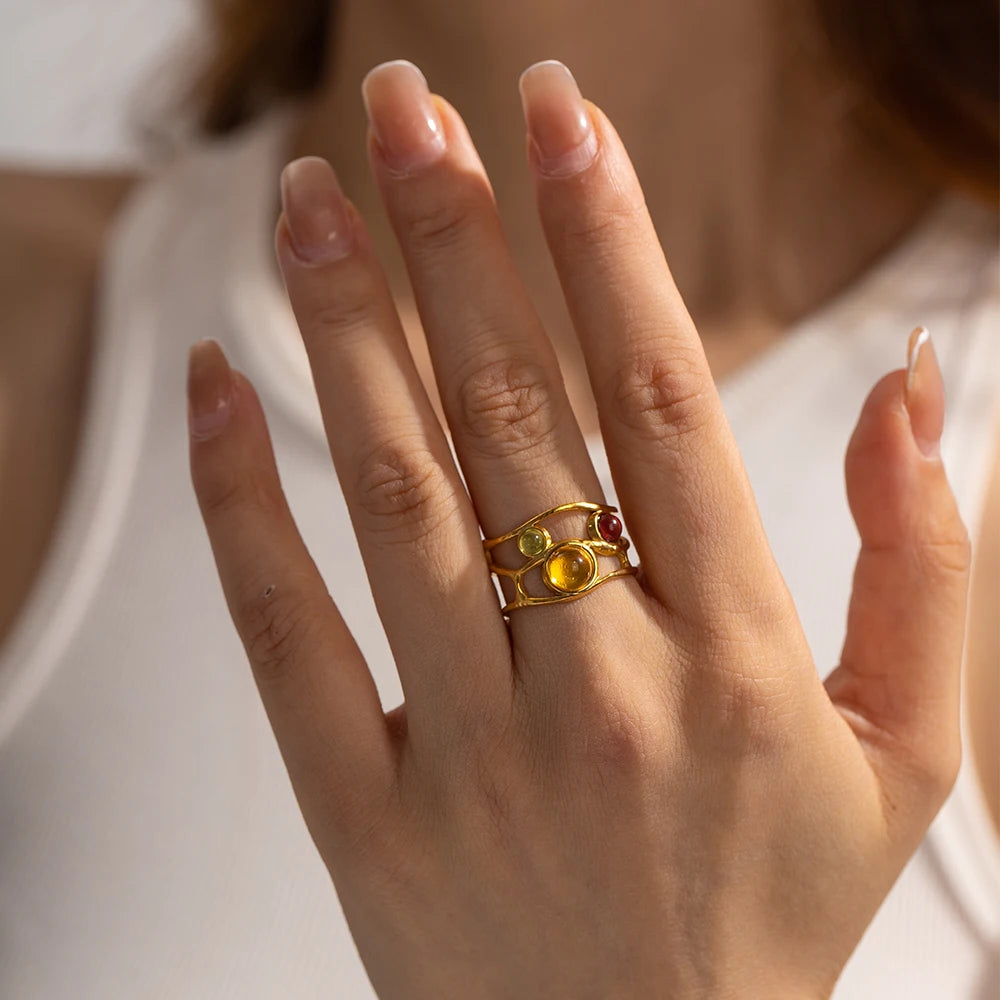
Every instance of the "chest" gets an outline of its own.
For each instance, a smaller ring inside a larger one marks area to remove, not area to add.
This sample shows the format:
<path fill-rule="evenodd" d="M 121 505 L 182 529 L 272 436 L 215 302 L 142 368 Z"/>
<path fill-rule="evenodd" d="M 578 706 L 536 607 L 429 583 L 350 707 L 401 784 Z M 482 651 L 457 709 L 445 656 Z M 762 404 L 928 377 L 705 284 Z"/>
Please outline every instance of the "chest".
<path fill-rule="evenodd" d="M 51 380 L 22 371 L 17 379 L 0 380 L 0 471 L 0 550 L 4 572 L 0 576 L 0 649 L 32 590 L 53 539 L 73 471 L 80 435 L 80 417 L 86 366 L 80 362 L 79 371 L 58 380 L 55 389 L 45 383 Z"/>

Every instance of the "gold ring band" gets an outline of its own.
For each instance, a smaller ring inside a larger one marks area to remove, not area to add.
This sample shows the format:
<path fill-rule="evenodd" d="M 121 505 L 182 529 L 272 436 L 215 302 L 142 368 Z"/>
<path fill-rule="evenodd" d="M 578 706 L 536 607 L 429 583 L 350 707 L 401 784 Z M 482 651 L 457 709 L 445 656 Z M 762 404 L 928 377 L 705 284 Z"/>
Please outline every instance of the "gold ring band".
<path fill-rule="evenodd" d="M 482 541 L 490 572 L 514 581 L 516 596 L 502 608 L 504 614 L 517 608 L 576 600 L 611 579 L 635 574 L 638 568 L 630 564 L 627 554 L 630 542 L 622 533 L 622 526 L 615 507 L 583 501 L 558 505 L 540 513 L 503 535 Z M 585 537 L 570 537 L 554 540 L 549 530 L 540 522 L 570 510 L 587 513 Z M 494 560 L 493 549 L 507 541 L 514 541 L 525 562 L 517 568 L 500 567 Z M 533 595 L 525 587 L 525 576 L 536 567 L 540 568 L 540 579 L 547 592 Z M 599 557 L 615 557 L 619 564 L 615 570 L 601 574 Z"/>

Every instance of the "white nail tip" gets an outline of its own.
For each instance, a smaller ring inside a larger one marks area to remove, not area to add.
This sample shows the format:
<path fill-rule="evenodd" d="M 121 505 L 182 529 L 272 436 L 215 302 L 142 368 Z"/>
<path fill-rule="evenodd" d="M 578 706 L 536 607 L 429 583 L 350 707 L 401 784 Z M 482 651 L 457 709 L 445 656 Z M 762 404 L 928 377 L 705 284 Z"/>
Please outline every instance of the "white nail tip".
<path fill-rule="evenodd" d="M 374 67 L 366 74 L 366 78 L 388 67 L 395 66 L 404 66 L 409 68 L 417 74 L 426 86 L 428 86 L 426 77 L 417 65 L 410 61 L 405 59 L 397 59 L 383 62 Z"/>
<path fill-rule="evenodd" d="M 554 67 L 567 75 L 570 79 L 574 79 L 572 73 L 565 64 L 558 60 L 552 59 L 538 61 L 526 68 L 520 75 L 518 81 L 518 87 L 521 89 L 525 77 L 537 69 L 543 67 Z"/>
<path fill-rule="evenodd" d="M 909 351 L 907 365 L 906 388 L 907 392 L 911 392 L 917 363 L 921 346 L 929 339 L 930 335 L 929 331 L 926 327 L 920 326 L 917 338 L 913 341 Z"/>

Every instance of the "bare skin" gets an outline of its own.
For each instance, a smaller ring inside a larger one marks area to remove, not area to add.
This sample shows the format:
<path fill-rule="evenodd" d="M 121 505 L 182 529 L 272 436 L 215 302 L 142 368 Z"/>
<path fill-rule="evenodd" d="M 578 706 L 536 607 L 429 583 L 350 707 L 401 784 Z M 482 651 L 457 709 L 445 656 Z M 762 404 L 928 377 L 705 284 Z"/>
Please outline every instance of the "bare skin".
<path fill-rule="evenodd" d="M 0 547 L 6 571 L 0 577 L 0 645 L 14 623 L 47 552 L 77 450 L 79 422 L 90 365 L 93 331 L 91 312 L 95 279 L 109 223 L 134 179 L 126 176 L 72 176 L 7 172 L 0 173 L 0 364 Z"/>
<path fill-rule="evenodd" d="M 432 89 L 453 101 L 470 129 L 492 183 L 513 254 L 562 362 L 569 396 L 586 433 L 598 427 L 577 341 L 544 242 L 524 153 L 524 129 L 515 83 L 520 72 L 535 59 L 558 58 L 569 64 L 581 86 L 612 115 L 642 179 L 651 216 L 717 379 L 781 337 L 786 329 L 864 272 L 922 216 L 938 189 L 895 153 L 842 124 L 855 113 L 861 97 L 826 60 L 811 24 L 801 20 L 803 6 L 764 0 L 735 4 L 722 0 L 697 4 L 630 2 L 627 11 L 599 0 L 455 4 L 442 0 L 403 4 L 390 0 L 345 0 L 331 40 L 331 72 L 290 153 L 321 155 L 334 164 L 342 185 L 367 221 L 405 319 L 421 372 L 430 375 L 426 347 L 412 310 L 412 293 L 364 154 L 365 118 L 357 84 L 374 64 L 403 55 L 423 68 Z"/>
<path fill-rule="evenodd" d="M 873 385 L 846 449 L 847 498 L 861 541 L 840 664 L 822 683 L 770 549 L 698 335 L 670 273 L 631 162 L 606 113 L 582 98 L 564 65 L 540 62 L 521 79 L 538 211 L 583 350 L 622 511 L 642 564 L 640 574 L 574 602 L 500 620 L 480 541 L 567 497 L 593 496 L 600 490 L 553 351 L 503 238 L 492 190 L 462 117 L 410 63 L 387 62 L 366 77 L 367 153 L 411 279 L 463 480 L 408 352 L 405 334 L 361 213 L 346 201 L 327 160 L 306 156 L 283 170 L 275 247 L 312 370 L 329 445 L 406 701 L 385 715 L 371 674 L 289 514 L 258 397 L 211 340 L 193 346 L 188 373 L 190 472 L 223 589 L 308 828 L 330 872 L 362 961 L 380 997 L 553 995 L 824 996 L 953 784 L 959 766 L 958 701 L 971 547 L 936 447 L 944 421 L 944 382 L 923 330 L 911 333 L 912 380 L 898 367 Z M 564 574 L 570 547 L 550 551 L 545 570 L 557 589 L 582 585 Z"/>
<path fill-rule="evenodd" d="M 805 6 L 760 1 L 736 6 L 720 0 L 704 5 L 670 4 L 669 16 L 621 16 L 621 9 L 589 0 L 583 4 L 518 0 L 500 6 L 427 0 L 404 7 L 389 0 L 344 0 L 330 45 L 334 68 L 293 142 L 289 156 L 322 155 L 334 165 L 343 188 L 362 213 L 386 271 L 418 369 L 440 419 L 444 419 L 426 343 L 400 254 L 364 152 L 365 113 L 355 84 L 374 64 L 403 54 L 420 65 L 434 90 L 449 97 L 462 113 L 486 166 L 517 264 L 560 357 L 569 397 L 584 433 L 598 432 L 597 416 L 578 345 L 538 222 L 533 187 L 524 158 L 523 121 L 513 82 L 530 61 L 553 56 L 568 60 L 586 95 L 588 83 L 614 118 L 645 187 L 646 200 L 675 279 L 699 332 L 715 379 L 723 380 L 779 340 L 787 329 L 858 278 L 917 223 L 938 190 L 906 159 L 861 127 L 844 127 L 859 106 L 859 95 L 826 58 L 812 24 L 799 18 Z M 972 713 L 972 751 L 998 834 L 1000 825 L 997 734 L 1000 730 L 1000 641 L 992 617 L 1000 566 L 985 550 L 972 581 L 967 662 Z M 978 530 L 988 550 L 988 526 L 1000 524 L 1000 498 L 994 488 Z M 490 66 L 490 74 L 469 74 L 469 65 Z M 717 155 L 719 135 L 726 136 L 726 156 Z M 441 41 L 461 37 L 460 48 Z"/>
<path fill-rule="evenodd" d="M 523 153 L 523 126 L 512 83 L 527 62 L 554 54 L 566 59 L 604 107 L 612 109 L 646 188 L 651 212 L 717 380 L 736 370 L 867 268 L 918 220 L 934 191 L 907 168 L 861 142 L 842 144 L 831 157 L 819 142 L 837 116 L 822 117 L 819 88 L 785 88 L 802 101 L 780 115 L 794 143 L 767 129 L 766 112 L 778 99 L 740 41 L 750 26 L 722 18 L 700 25 L 679 5 L 664 33 L 606 31 L 599 11 L 554 17 L 547 21 L 520 15 L 532 27 L 530 40 L 482 26 L 480 37 L 491 41 L 492 49 L 452 65 L 430 26 L 423 42 L 414 23 L 392 25 L 382 4 L 350 2 L 341 25 L 338 84 L 326 87 L 299 138 L 297 152 L 321 152 L 336 165 L 345 187 L 368 221 L 379 256 L 385 261 L 426 384 L 437 397 L 394 237 L 384 219 L 363 154 L 363 114 L 355 85 L 372 64 L 404 51 L 423 66 L 434 88 L 456 100 L 477 141 L 498 197 L 515 256 L 558 350 L 571 400 L 585 431 L 597 429 L 589 389 L 541 236 Z M 108 224 L 132 179 L 4 175 L 0 176 L 0 292 L 5 330 L 32 330 L 32 338 L 9 336 L 0 340 L 0 371 L 19 375 L 0 382 L 0 467 L 21 472 L 0 478 L 0 542 L 8 571 L 0 585 L 0 644 L 16 618 L 47 550 L 74 459 L 93 331 L 89 321 L 94 275 Z M 971 699 L 972 748 L 999 831 L 1000 793 L 996 781 L 996 684 L 1000 659 L 993 617 L 1000 567 L 987 553 L 987 525 L 1000 523 L 1000 492 L 995 488 L 978 531 L 982 553 L 973 577 L 967 664 Z M 608 71 L 620 62 L 587 46 L 596 31 L 629 54 L 630 74 Z M 740 150 L 731 156 L 710 156 L 705 143 L 710 132 L 730 135 Z M 497 88 L 477 88 L 468 71 L 469 63 L 492 66 Z M 718 86 L 693 93 L 680 83 L 696 66 Z M 675 38 L 684 38 L 684 49 L 663 53 Z M 455 28 L 458 9 L 449 4 L 447 22 Z M 45 218 L 59 219 L 59 226 L 39 228 Z M 717 33 L 730 23 L 732 37 Z M 827 218 L 815 217 L 835 202 Z M 836 190 L 837 198 L 813 197 Z M 704 58 L 713 52 L 710 74 Z"/>

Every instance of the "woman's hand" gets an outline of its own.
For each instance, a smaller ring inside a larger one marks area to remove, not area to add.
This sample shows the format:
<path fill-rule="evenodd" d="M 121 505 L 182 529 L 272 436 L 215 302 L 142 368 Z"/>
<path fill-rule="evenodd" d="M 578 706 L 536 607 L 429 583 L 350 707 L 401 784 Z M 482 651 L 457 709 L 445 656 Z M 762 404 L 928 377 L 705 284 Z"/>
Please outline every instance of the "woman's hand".
<path fill-rule="evenodd" d="M 824 997 L 952 785 L 959 764 L 958 688 L 970 547 L 941 463 L 934 450 L 944 420 L 942 379 L 929 343 L 910 368 L 889 373 L 872 388 L 846 454 L 848 497 L 862 540 L 841 663 L 823 685 L 764 533 L 752 493 L 694 326 L 673 283 L 626 152 L 605 115 L 581 99 L 565 69 L 548 63 L 527 74 L 523 86 L 541 219 L 587 362 L 624 521 L 642 565 L 640 575 L 612 580 L 575 601 L 501 613 L 481 543 L 562 502 L 603 499 L 553 353 L 507 251 L 488 180 L 461 118 L 406 65 L 391 64 L 368 77 L 370 160 L 408 267 L 466 490 L 417 372 L 365 226 L 323 160 L 299 160 L 285 170 L 276 248 L 310 360 L 332 455 L 406 698 L 386 716 L 370 673 L 294 525 L 279 482 L 263 414 L 253 389 L 210 342 L 192 351 L 191 472 L 225 592 L 310 831 L 330 871 L 362 959 L 381 998 Z"/>

